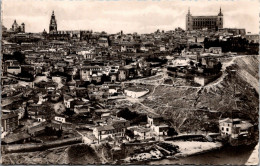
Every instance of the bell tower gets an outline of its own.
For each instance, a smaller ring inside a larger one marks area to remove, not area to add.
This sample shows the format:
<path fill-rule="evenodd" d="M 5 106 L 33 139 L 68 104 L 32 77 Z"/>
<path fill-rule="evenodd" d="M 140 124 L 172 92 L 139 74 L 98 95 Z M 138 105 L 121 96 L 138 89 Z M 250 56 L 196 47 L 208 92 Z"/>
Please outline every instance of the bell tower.
<path fill-rule="evenodd" d="M 53 10 L 51 17 L 49 28 L 49 33 L 57 33 L 57 25 L 54 13 L 54 12 Z"/>
<path fill-rule="evenodd" d="M 220 29 L 218 28 L 223 28 L 223 14 L 221 10 L 221 6 L 220 9 L 219 13 L 217 17 L 217 28 Z"/>
<path fill-rule="evenodd" d="M 191 27 L 193 27 L 192 24 L 192 16 L 190 12 L 190 8 L 189 7 L 188 12 L 186 16 L 186 30 L 189 31 L 194 29 Z"/>

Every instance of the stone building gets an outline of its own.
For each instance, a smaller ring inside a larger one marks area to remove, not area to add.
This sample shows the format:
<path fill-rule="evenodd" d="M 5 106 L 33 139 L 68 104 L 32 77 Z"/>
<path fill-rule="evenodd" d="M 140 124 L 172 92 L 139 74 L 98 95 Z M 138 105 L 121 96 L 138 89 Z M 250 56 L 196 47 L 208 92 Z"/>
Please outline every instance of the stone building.
<path fill-rule="evenodd" d="M 206 28 L 212 30 L 217 30 L 221 28 L 223 28 L 223 15 L 221 9 L 221 7 L 219 13 L 219 14 L 215 16 L 192 16 L 191 12 L 190 14 L 190 9 L 188 10 L 188 14 L 186 16 L 186 29 L 187 31 L 196 30 L 200 30 Z"/>
<path fill-rule="evenodd" d="M 4 131 L 7 132 L 15 130 L 17 127 L 18 129 L 19 122 L 18 118 L 18 114 L 12 113 L 8 114 L 2 114 L 1 119 L 1 131 L 4 132 Z"/>
<path fill-rule="evenodd" d="M 11 31 L 16 33 L 20 33 L 20 32 L 24 33 L 25 31 L 25 24 L 23 23 L 19 26 L 17 22 L 16 21 L 15 19 L 14 22 L 12 25 Z"/>
<path fill-rule="evenodd" d="M 57 25 L 54 13 L 54 12 L 53 10 L 51 17 L 49 28 L 49 33 L 55 33 L 53 34 L 57 33 Z"/>

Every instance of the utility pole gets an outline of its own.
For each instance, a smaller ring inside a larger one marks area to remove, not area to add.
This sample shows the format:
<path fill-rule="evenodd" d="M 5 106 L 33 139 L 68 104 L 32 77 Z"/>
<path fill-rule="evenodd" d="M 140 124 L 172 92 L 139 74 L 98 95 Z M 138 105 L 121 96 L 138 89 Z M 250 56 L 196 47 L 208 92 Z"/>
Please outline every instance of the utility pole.
<path fill-rule="evenodd" d="M 235 81 L 233 81 L 234 86 L 233 87 L 233 97 L 235 101 L 236 109 L 237 109 L 236 97 L 235 99 L 236 95 L 236 88 Z M 230 139 L 232 137 L 233 129 L 233 107 L 231 110 L 231 123 L 232 121 L 231 128 L 231 136 Z M 233 73 L 232 75 L 234 78 L 236 74 L 236 70 L 232 70 L 231 72 Z M 231 78 L 232 80 L 232 77 Z"/>
<path fill-rule="evenodd" d="M 233 87 L 233 97 L 235 101 L 236 109 L 237 109 L 236 100 L 235 100 L 236 88 L 235 81 L 233 81 L 234 86 Z M 236 74 L 236 70 L 231 70 L 232 73 L 231 78 L 232 80 L 232 76 L 234 78 Z M 233 109 L 231 109 L 231 113 L 232 123 L 233 125 Z"/>

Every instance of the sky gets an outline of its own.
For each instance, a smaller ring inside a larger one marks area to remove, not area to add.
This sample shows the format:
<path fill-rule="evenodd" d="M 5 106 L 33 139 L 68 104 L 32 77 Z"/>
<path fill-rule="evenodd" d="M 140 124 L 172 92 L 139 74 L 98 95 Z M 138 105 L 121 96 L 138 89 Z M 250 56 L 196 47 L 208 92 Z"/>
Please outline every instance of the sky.
<path fill-rule="evenodd" d="M 150 33 L 156 31 L 157 29 L 164 30 L 172 30 L 178 27 L 185 28 L 185 18 L 189 7 L 192 15 L 218 15 L 220 6 L 224 15 L 224 28 L 246 28 L 246 32 L 259 33 L 259 0 L 183 0 L 101 0 L 2 0 L 2 18 L 3 25 L 9 29 L 16 18 L 17 24 L 25 23 L 25 28 L 26 32 L 42 32 L 45 28 L 48 33 L 51 14 L 54 9 L 58 30 L 91 30 L 99 32 L 104 31 L 110 33 L 116 33 L 122 30 L 125 33 L 131 33 L 135 32 L 140 33 Z"/>

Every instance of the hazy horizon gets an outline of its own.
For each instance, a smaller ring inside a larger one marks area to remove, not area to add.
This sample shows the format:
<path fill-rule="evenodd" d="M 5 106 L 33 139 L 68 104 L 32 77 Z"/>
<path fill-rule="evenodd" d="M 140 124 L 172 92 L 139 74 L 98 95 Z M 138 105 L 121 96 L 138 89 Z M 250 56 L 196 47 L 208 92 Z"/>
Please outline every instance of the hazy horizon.
<path fill-rule="evenodd" d="M 168 30 L 172 30 L 178 27 L 185 29 L 185 19 L 189 6 L 192 15 L 218 15 L 220 6 L 222 8 L 222 12 L 224 15 L 224 28 L 245 28 L 247 32 L 258 33 L 259 31 L 259 12 L 258 10 L 259 4 L 258 0 L 244 1 L 209 1 L 205 0 L 191 1 L 175 1 L 171 0 L 159 1 L 145 1 L 141 0 L 131 1 L 133 0 L 125 1 L 105 1 L 101 0 L 97 1 L 87 0 L 83 1 L 55 0 L 46 0 L 42 1 L 30 0 L 19 1 L 15 0 L 2 0 L 2 21 L 4 26 L 9 30 L 14 20 L 16 20 L 19 25 L 23 22 L 25 23 L 25 32 L 41 32 L 45 29 L 49 33 L 49 23 L 52 12 L 54 9 L 58 28 L 58 30 L 83 30 L 104 31 L 108 33 L 116 33 L 122 30 L 126 33 L 131 33 L 135 32 L 140 33 L 150 33 L 155 31 L 158 29 L 167 31 Z"/>

